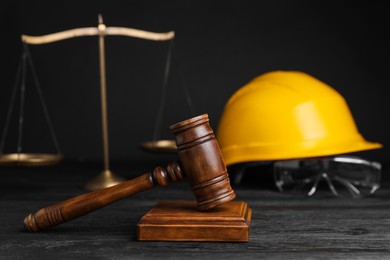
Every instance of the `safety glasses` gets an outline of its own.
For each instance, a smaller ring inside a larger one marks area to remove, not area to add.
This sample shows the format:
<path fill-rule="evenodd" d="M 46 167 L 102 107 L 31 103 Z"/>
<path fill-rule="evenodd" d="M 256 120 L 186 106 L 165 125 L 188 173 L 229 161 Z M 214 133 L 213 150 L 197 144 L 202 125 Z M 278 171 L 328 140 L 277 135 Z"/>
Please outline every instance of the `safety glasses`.
<path fill-rule="evenodd" d="M 377 162 L 371 162 L 358 157 L 348 156 L 337 156 L 335 157 L 329 157 L 309 159 L 279 161 L 275 163 L 273 167 L 274 173 L 274 178 L 276 186 L 280 191 L 296 195 L 300 194 L 311 197 L 319 193 L 323 194 L 330 193 L 339 197 L 347 197 L 360 198 L 374 193 L 380 186 L 381 168 L 381 164 Z"/>

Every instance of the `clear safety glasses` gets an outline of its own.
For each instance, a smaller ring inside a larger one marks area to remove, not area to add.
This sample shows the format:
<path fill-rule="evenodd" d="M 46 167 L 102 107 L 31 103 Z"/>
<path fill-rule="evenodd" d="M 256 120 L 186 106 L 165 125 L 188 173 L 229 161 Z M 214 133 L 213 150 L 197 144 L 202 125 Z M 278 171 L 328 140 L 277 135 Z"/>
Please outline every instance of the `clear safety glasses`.
<path fill-rule="evenodd" d="M 299 194 L 311 197 L 318 191 L 321 190 L 322 194 L 330 191 L 334 195 L 340 197 L 347 197 L 360 198 L 374 193 L 380 186 L 381 168 L 381 164 L 377 162 L 371 162 L 358 157 L 348 156 L 337 156 L 335 157 L 330 157 L 310 159 L 278 161 L 274 165 L 274 178 L 276 186 L 280 191 L 297 195 Z"/>

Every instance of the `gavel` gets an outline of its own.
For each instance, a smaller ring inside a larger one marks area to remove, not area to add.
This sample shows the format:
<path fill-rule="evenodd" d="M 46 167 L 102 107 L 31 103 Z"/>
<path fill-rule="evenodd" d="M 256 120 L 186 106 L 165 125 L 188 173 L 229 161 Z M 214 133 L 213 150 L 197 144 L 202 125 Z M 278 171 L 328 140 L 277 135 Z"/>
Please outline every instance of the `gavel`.
<path fill-rule="evenodd" d="M 157 186 L 166 186 L 171 182 L 180 180 L 185 176 L 189 183 L 196 198 L 198 211 L 205 211 L 232 200 L 236 197 L 234 191 L 231 187 L 228 173 L 219 146 L 212 129 L 209 124 L 208 114 L 203 114 L 172 125 L 170 129 L 175 136 L 179 159 L 170 163 L 164 167 L 158 166 L 151 172 L 146 173 L 138 177 L 110 187 L 77 196 L 50 206 L 41 209 L 34 213 L 29 214 L 24 220 L 24 226 L 27 231 L 38 231 L 47 229 L 87 214 L 133 194 L 150 189 Z"/>

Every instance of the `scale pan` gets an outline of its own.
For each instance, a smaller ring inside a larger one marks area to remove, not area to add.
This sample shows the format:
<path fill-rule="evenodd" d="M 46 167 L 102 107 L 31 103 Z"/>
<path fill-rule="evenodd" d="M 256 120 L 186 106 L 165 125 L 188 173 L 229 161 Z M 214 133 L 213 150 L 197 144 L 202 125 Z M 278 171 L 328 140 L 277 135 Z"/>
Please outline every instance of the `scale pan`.
<path fill-rule="evenodd" d="M 43 166 L 56 164 L 62 160 L 63 156 L 62 155 L 54 154 L 44 154 L 22 153 L 13 153 L 11 154 L 0 154 L 0 165 L 10 165 L 31 166 Z"/>
<path fill-rule="evenodd" d="M 150 141 L 139 144 L 139 147 L 144 150 L 150 152 L 170 153 L 175 153 L 177 152 L 177 148 L 176 143 L 174 140 L 159 140 L 155 141 Z"/>

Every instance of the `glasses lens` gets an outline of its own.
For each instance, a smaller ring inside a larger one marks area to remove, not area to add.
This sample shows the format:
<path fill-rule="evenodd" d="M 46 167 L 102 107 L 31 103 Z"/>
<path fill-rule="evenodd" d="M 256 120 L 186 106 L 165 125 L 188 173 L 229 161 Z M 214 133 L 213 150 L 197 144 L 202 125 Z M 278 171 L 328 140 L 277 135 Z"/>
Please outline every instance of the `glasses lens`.
<path fill-rule="evenodd" d="M 274 163 L 274 176 L 275 184 L 280 191 L 311 196 L 320 192 L 323 194 L 330 193 L 336 196 L 345 197 L 363 197 L 374 193 L 380 186 L 381 164 L 376 162 L 370 162 L 357 157 L 347 156 L 340 156 L 336 157 L 331 157 L 311 159 L 280 161 Z"/>

